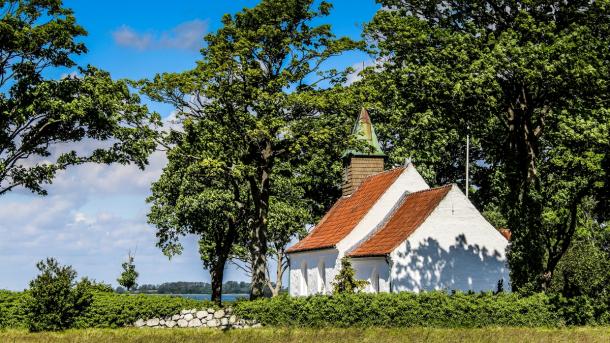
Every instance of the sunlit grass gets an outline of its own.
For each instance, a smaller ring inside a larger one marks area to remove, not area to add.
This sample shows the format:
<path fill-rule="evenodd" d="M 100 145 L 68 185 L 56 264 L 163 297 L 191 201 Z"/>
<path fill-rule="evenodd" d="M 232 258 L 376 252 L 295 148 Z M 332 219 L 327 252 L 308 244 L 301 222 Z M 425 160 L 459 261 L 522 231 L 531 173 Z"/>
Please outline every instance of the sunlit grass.
<path fill-rule="evenodd" d="M 313 343 L 328 342 L 467 342 L 491 342 L 495 343 L 514 342 L 610 342 L 610 327 L 585 327 L 583 328 L 547 329 L 533 328 L 495 328 L 473 329 L 431 329 L 421 328 L 387 329 L 374 328 L 360 329 L 356 328 L 344 329 L 302 329 L 274 328 L 222 331 L 211 329 L 134 329 L 136 328 L 71 330 L 59 333 L 29 333 L 17 330 L 0 331 L 0 342 L 93 342 L 97 343 L 148 342 L 152 343 L 161 342 L 245 342 L 249 343 L 268 342 L 309 342 Z"/>

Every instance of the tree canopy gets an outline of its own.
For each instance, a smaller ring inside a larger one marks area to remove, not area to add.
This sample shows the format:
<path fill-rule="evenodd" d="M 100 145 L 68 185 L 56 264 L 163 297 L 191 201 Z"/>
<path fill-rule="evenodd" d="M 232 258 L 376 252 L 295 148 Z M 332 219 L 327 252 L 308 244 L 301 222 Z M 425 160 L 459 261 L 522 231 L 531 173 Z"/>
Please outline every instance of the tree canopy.
<path fill-rule="evenodd" d="M 312 22 L 329 14 L 331 5 L 324 1 L 315 4 L 310 0 L 264 0 L 252 8 L 247 8 L 236 14 L 224 16 L 219 30 L 205 37 L 206 44 L 196 68 L 184 73 L 159 75 L 153 80 L 143 83 L 142 90 L 153 99 L 170 103 L 178 107 L 178 117 L 195 123 L 204 133 L 201 143 L 205 153 L 193 157 L 198 164 L 210 166 L 224 177 L 217 182 L 237 183 L 239 189 L 248 193 L 248 216 L 239 219 L 246 227 L 253 270 L 251 298 L 261 297 L 266 283 L 269 215 L 274 180 L 279 166 L 288 165 L 291 168 L 281 168 L 287 178 L 298 177 L 308 199 L 320 199 L 319 190 L 325 187 L 334 188 L 323 183 L 339 175 L 337 165 L 315 163 L 338 155 L 343 147 L 335 138 L 347 135 L 336 133 L 345 130 L 344 125 L 327 125 L 338 121 L 338 114 L 321 112 L 319 95 L 329 86 L 345 80 L 345 72 L 325 68 L 324 62 L 344 51 L 358 47 L 359 43 L 346 38 L 336 38 L 327 24 L 313 26 Z M 312 172 L 330 175 L 320 179 L 312 178 Z M 315 202 L 311 206 L 313 211 L 320 210 Z"/>
<path fill-rule="evenodd" d="M 46 194 L 44 184 L 50 183 L 57 172 L 69 166 L 88 162 L 105 163 L 134 163 L 142 168 L 147 164 L 146 158 L 155 147 L 155 127 L 159 121 L 158 115 L 150 115 L 146 107 L 141 105 L 139 97 L 130 92 L 127 81 L 114 81 L 107 72 L 91 66 L 77 68 L 73 58 L 87 52 L 85 45 L 78 39 L 87 33 L 77 22 L 71 10 L 63 7 L 61 0 L 25 1 L 0 1 L 0 119 L 0 195 L 8 192 L 17 187 L 23 187 L 39 194 Z M 73 74 L 57 79 L 51 79 L 47 76 L 58 72 L 59 68 L 77 69 Z M 87 151 L 80 151 L 70 144 L 77 142 L 99 142 Z"/>
<path fill-rule="evenodd" d="M 583 220 L 584 203 L 592 199 L 595 206 L 587 208 L 598 228 L 607 220 L 610 119 L 608 100 L 610 46 L 606 38 L 610 32 L 609 5 L 604 1 L 505 1 L 501 0 L 456 2 L 446 1 L 381 0 L 385 9 L 378 12 L 364 30 L 371 50 L 378 57 L 378 65 L 366 72 L 360 87 L 376 88 L 387 126 L 378 129 L 380 139 L 392 147 L 393 154 L 412 154 L 429 168 L 428 180 L 460 179 L 453 172 L 462 168 L 464 138 L 467 132 L 474 136 L 474 199 L 480 208 L 490 210 L 497 222 L 505 222 L 513 232 L 509 257 L 514 290 L 526 285 L 548 288 L 555 267 L 570 245 L 577 228 Z"/>

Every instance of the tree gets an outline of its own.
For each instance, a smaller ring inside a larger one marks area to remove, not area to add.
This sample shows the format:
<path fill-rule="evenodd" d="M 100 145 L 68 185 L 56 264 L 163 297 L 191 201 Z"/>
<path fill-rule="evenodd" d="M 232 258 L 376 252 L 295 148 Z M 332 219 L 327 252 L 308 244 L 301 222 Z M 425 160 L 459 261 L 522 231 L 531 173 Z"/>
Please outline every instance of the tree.
<path fill-rule="evenodd" d="M 390 96 L 399 96 L 405 104 L 401 118 L 422 118 L 410 123 L 416 127 L 432 120 L 464 137 L 467 131 L 475 137 L 476 165 L 475 184 L 479 187 L 473 198 L 478 205 L 489 204 L 492 211 L 501 212 L 513 233 L 509 256 L 513 290 L 531 284 L 538 289 L 549 288 L 557 264 L 569 247 L 579 224 L 585 198 L 594 197 L 598 206 L 591 212 L 595 221 L 602 223 L 607 219 L 609 156 L 609 129 L 608 92 L 610 48 L 605 39 L 610 32 L 609 7 L 601 2 L 518 1 L 512 2 L 497 0 L 460 2 L 404 0 L 381 0 L 381 5 L 392 10 L 378 12 L 364 32 L 379 60 L 379 65 L 369 72 L 386 81 L 385 89 L 391 89 Z M 457 160 L 453 158 L 438 164 L 435 168 L 445 169 Z M 440 140 L 439 144 L 445 149 L 452 141 Z M 402 149 L 400 143 L 393 149 Z"/>
<path fill-rule="evenodd" d="M 230 161 L 235 159 L 233 149 L 224 149 L 224 142 L 216 139 L 217 132 L 210 131 L 202 122 L 187 120 L 183 123 L 183 131 L 173 133 L 165 139 L 171 146 L 167 153 L 168 163 L 159 179 L 152 186 L 152 195 L 147 199 L 152 205 L 148 218 L 149 222 L 157 227 L 158 245 L 168 257 L 182 253 L 182 247 L 178 238 L 188 234 L 199 235 L 199 251 L 204 267 L 210 271 L 212 287 L 212 300 L 220 305 L 221 299 L 224 268 L 239 234 L 247 228 L 250 209 L 248 202 L 250 195 L 240 170 L 226 168 L 217 161 Z"/>
<path fill-rule="evenodd" d="M 251 299 L 262 296 L 266 281 L 269 215 L 272 181 L 278 164 L 287 163 L 295 170 L 315 159 L 311 152 L 336 142 L 336 137 L 346 137 L 343 127 L 326 127 L 328 113 L 319 112 L 319 96 L 325 86 L 344 81 L 346 73 L 324 68 L 326 60 L 360 45 L 347 38 L 335 38 L 329 25 L 312 26 L 312 22 L 329 14 L 331 5 L 323 0 L 315 6 L 313 0 L 263 0 L 257 6 L 222 18 L 223 27 L 205 38 L 207 44 L 202 50 L 202 57 L 194 70 L 179 74 L 164 74 L 156 76 L 154 80 L 142 83 L 142 90 L 153 99 L 170 103 L 178 108 L 178 117 L 198 121 L 206 135 L 205 146 L 208 153 L 198 163 L 209 164 L 227 174 L 238 175 L 247 187 L 249 216 L 239 218 L 247 223 L 248 248 L 253 259 L 253 269 Z M 328 168 L 327 164 L 317 168 Z"/>
<path fill-rule="evenodd" d="M 87 33 L 76 21 L 72 11 L 62 7 L 61 0 L 25 1 L 0 1 L 0 114 L 0 196 L 17 187 L 22 187 L 39 194 L 47 194 L 42 185 L 51 183 L 56 172 L 70 166 L 88 162 L 105 163 L 135 163 L 142 169 L 147 162 L 146 158 L 155 147 L 155 126 L 160 121 L 157 115 L 149 115 L 147 108 L 141 105 L 138 96 L 130 93 L 127 81 L 113 81 L 108 73 L 90 66 L 78 69 L 78 73 L 56 80 L 48 79 L 47 75 L 59 72 L 59 68 L 76 68 L 73 56 L 84 54 L 88 49 L 77 39 Z M 106 141 L 104 145 L 78 153 L 68 144 L 83 141 Z"/>
<path fill-rule="evenodd" d="M 136 270 L 134 261 L 134 257 L 129 252 L 127 261 L 123 262 L 122 265 L 123 271 L 117 281 L 120 285 L 126 288 L 128 292 L 138 287 L 136 282 L 139 274 Z"/>
<path fill-rule="evenodd" d="M 86 279 L 80 282 L 75 282 L 77 274 L 71 266 L 61 266 L 54 258 L 47 258 L 46 261 L 39 261 L 36 266 L 40 273 L 35 279 L 31 281 L 25 304 L 25 309 L 27 314 L 29 330 L 33 332 L 44 331 L 54 331 L 63 330 L 71 327 L 76 317 L 83 313 L 92 302 L 91 283 Z"/>
<path fill-rule="evenodd" d="M 269 211 L 268 237 L 267 235 L 268 246 L 267 250 L 269 258 L 275 261 L 274 282 L 271 276 L 272 271 L 269 265 L 266 272 L 266 286 L 270 291 L 272 296 L 278 296 L 283 286 L 283 277 L 289 266 L 286 250 L 291 242 L 296 238 L 300 239 L 306 235 L 306 226 L 314 221 L 314 211 L 311 206 L 313 201 L 305 197 L 305 191 L 302 186 L 303 181 L 301 177 L 288 178 L 283 176 L 282 166 L 277 166 L 277 174 L 272 178 Z M 248 236 L 241 235 L 239 243 L 233 250 L 233 261 L 238 268 L 250 275 L 252 274 L 252 258 L 249 248 Z M 293 174 L 288 170 L 284 170 L 288 175 Z"/>
<path fill-rule="evenodd" d="M 356 293 L 360 291 L 368 285 L 368 281 L 364 280 L 359 280 L 355 278 L 355 272 L 348 257 L 344 256 L 341 260 L 341 268 L 335 279 L 332 283 L 333 289 L 333 294 L 351 294 Z"/>

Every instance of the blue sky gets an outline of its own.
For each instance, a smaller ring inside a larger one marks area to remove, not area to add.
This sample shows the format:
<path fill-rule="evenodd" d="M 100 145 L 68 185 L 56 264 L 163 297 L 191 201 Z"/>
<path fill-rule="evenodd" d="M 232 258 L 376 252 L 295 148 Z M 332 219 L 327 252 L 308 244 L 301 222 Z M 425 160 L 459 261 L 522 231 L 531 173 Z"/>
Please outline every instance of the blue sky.
<path fill-rule="evenodd" d="M 26 288 L 29 280 L 36 275 L 35 262 L 48 256 L 56 257 L 61 263 L 73 265 L 80 275 L 116 285 L 121 263 L 130 249 L 136 252 L 136 266 L 140 273 L 139 284 L 160 283 L 168 281 L 209 281 L 209 274 L 202 269 L 194 236 L 183 239 L 185 247 L 183 255 L 168 260 L 155 246 L 155 231 L 146 221 L 147 206 L 145 202 L 151 183 L 157 179 L 165 163 L 162 153 L 155 153 L 151 158 L 149 168 L 143 171 L 131 166 L 115 166 L 91 165 L 75 167 L 59 174 L 54 183 L 48 187 L 49 195 L 45 197 L 33 195 L 23 190 L 17 190 L 0 199 L 0 277 L 0 289 L 20 290 Z M 66 0 L 65 5 L 75 11 L 77 20 L 90 33 L 83 39 L 90 52 L 76 59 L 80 66 L 90 64 L 110 72 L 114 78 L 126 78 L 137 79 L 151 77 L 160 72 L 177 72 L 191 69 L 198 58 L 203 35 L 219 28 L 222 16 L 256 4 L 256 0 L 143 1 L 107 0 L 103 2 Z M 372 0 L 334 0 L 332 14 L 320 21 L 332 24 L 335 34 L 359 38 L 362 24 L 370 20 L 379 6 Z M 337 67 L 359 66 L 363 63 L 371 63 L 370 57 L 360 52 L 350 52 L 334 59 L 331 63 Z M 230 265 L 224 280 L 247 280 L 246 276 Z M 173 110 L 169 105 L 147 102 L 152 109 L 167 117 Z M 56 78 L 73 70 L 55 70 Z"/>

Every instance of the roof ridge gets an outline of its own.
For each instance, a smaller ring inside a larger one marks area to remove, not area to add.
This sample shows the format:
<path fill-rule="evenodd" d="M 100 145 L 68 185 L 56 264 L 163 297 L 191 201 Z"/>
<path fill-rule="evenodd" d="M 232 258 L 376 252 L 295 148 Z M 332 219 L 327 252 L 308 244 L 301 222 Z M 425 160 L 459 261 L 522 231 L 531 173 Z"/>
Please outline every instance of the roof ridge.
<path fill-rule="evenodd" d="M 413 194 L 424 193 L 430 191 L 436 190 L 444 188 L 452 187 L 456 183 L 451 183 L 431 188 L 421 190 L 409 193 L 409 194 Z"/>

